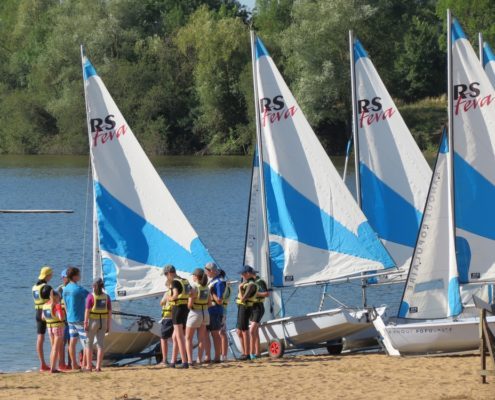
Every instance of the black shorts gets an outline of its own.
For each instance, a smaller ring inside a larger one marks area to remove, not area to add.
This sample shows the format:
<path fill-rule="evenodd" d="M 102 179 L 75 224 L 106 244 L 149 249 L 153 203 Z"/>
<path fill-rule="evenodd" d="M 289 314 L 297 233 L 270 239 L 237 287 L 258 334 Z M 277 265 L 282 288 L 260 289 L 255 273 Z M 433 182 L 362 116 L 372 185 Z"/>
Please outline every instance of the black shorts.
<path fill-rule="evenodd" d="M 186 304 L 182 305 L 172 306 L 172 319 L 173 325 L 183 325 L 185 328 L 189 311 L 189 310 Z"/>
<path fill-rule="evenodd" d="M 223 314 L 221 313 L 213 313 L 209 315 L 210 319 L 210 323 L 207 327 L 208 331 L 218 331 L 222 328 Z"/>
<path fill-rule="evenodd" d="M 252 309 L 251 305 L 250 307 L 243 305 L 238 305 L 237 325 L 237 329 L 242 331 L 246 331 L 249 330 L 249 320 L 251 315 Z"/>
<path fill-rule="evenodd" d="M 162 319 L 161 324 L 161 338 L 166 340 L 172 337 L 173 331 L 174 329 L 172 319 L 168 318 L 166 319 Z"/>
<path fill-rule="evenodd" d="M 260 323 L 265 312 L 264 304 L 262 303 L 254 303 L 252 307 L 251 315 L 250 317 L 250 321 L 258 323 Z"/>
<path fill-rule="evenodd" d="M 46 328 L 47 329 L 46 323 L 42 318 L 42 310 L 40 309 L 36 309 L 36 320 L 37 330 L 37 334 L 42 334 L 43 336 L 46 332 Z"/>

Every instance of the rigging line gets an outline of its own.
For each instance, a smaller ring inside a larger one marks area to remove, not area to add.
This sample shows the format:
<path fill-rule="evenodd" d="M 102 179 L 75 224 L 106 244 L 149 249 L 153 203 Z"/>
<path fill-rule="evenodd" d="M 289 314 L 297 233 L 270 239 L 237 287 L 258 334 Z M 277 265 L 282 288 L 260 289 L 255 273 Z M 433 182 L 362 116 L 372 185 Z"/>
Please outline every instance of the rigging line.
<path fill-rule="evenodd" d="M 89 196 L 91 176 L 91 162 L 90 158 L 88 163 L 87 184 L 86 191 L 85 210 L 83 226 L 83 245 L 82 252 L 81 273 L 81 280 L 83 283 L 86 251 L 87 224 L 88 210 Z"/>

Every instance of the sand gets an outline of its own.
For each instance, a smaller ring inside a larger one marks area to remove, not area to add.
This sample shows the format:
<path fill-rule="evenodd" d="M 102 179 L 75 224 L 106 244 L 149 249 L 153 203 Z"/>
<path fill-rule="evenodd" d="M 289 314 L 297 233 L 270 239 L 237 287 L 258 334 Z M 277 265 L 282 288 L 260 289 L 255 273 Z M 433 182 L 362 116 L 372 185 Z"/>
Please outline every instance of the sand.
<path fill-rule="evenodd" d="M 107 368 L 101 373 L 83 373 L 77 372 L 52 375 L 45 373 L 20 373 L 0 375 L 0 398 L 5 399 L 153 399 L 180 398 L 231 399 L 364 399 L 456 399 L 495 399 L 495 377 L 488 379 L 489 384 L 482 385 L 477 374 L 479 367 L 479 358 L 474 356 L 394 358 L 379 354 L 324 356 L 307 356 L 287 357 L 276 361 L 265 359 L 252 362 L 230 362 L 219 365 L 209 365 L 187 370 L 175 370 L 152 366 L 138 366 L 115 368 Z"/>

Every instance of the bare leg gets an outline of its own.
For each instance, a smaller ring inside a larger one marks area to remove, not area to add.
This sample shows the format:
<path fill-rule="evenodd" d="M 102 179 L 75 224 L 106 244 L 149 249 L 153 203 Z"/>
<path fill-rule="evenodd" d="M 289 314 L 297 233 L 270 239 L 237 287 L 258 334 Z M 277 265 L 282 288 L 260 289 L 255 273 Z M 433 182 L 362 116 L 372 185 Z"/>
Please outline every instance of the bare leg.
<path fill-rule="evenodd" d="M 77 360 L 76 345 L 77 347 L 78 338 L 70 338 L 69 348 L 69 352 L 72 364 L 72 369 L 78 369 L 80 368 Z"/>
<path fill-rule="evenodd" d="M 198 344 L 199 342 L 198 349 L 198 363 L 201 363 L 203 359 L 203 355 L 205 352 L 206 342 L 208 338 L 208 332 L 206 328 L 206 325 L 201 325 L 201 326 L 198 330 Z"/>
<path fill-rule="evenodd" d="M 244 346 L 244 355 L 249 355 L 250 345 L 250 339 L 249 330 L 245 330 L 247 331 L 242 331 Z"/>
<path fill-rule="evenodd" d="M 182 363 L 187 363 L 188 361 L 186 350 L 186 342 L 185 337 L 184 328 L 182 324 L 177 324 L 179 325 L 174 325 L 174 332 L 178 332 L 176 337 L 180 355 L 181 355 Z"/>
<path fill-rule="evenodd" d="M 103 358 L 104 356 L 104 351 L 102 347 L 98 346 L 97 349 L 97 357 L 96 370 L 99 371 L 101 370 Z"/>
<path fill-rule="evenodd" d="M 55 337 L 52 333 L 50 333 L 50 337 L 51 347 L 50 357 L 51 371 L 53 371 L 57 369 L 57 362 L 58 350 L 57 346 L 58 344 Z"/>
<path fill-rule="evenodd" d="M 228 339 L 225 326 L 220 330 L 221 344 L 221 350 L 222 348 L 221 354 L 224 360 L 226 360 L 228 355 Z"/>
<path fill-rule="evenodd" d="M 47 366 L 44 359 L 44 351 L 43 347 L 44 343 L 44 334 L 38 334 L 37 337 L 37 341 L 36 348 L 38 356 L 40 362 L 40 366 L 42 369 L 47 368 Z"/>
<path fill-rule="evenodd" d="M 86 369 L 88 370 L 92 370 L 93 352 L 93 343 L 89 343 L 88 341 L 88 344 L 85 350 L 86 358 Z"/>
<path fill-rule="evenodd" d="M 175 328 L 172 336 L 173 346 L 171 363 L 174 364 L 176 363 L 178 354 L 178 347 L 177 334 L 175 330 Z"/>
<path fill-rule="evenodd" d="M 204 360 L 205 362 L 209 362 L 211 359 L 211 345 L 210 332 L 207 328 L 204 340 L 204 353 L 205 351 Z"/>
<path fill-rule="evenodd" d="M 168 339 L 162 339 L 160 340 L 161 344 L 162 358 L 163 356 L 162 363 L 165 364 L 166 364 L 168 355 Z"/>
<path fill-rule="evenodd" d="M 254 354 L 258 356 L 259 350 L 259 324 L 256 322 L 252 322 L 249 331 L 251 336 L 250 347 L 250 354 Z"/>
<path fill-rule="evenodd" d="M 244 338 L 243 331 L 237 329 L 237 334 L 239 338 L 239 340 L 241 347 L 241 351 L 242 355 L 246 355 L 244 340 Z"/>
<path fill-rule="evenodd" d="M 216 331 L 212 331 L 211 334 L 213 339 L 214 349 L 214 359 L 215 361 L 219 361 L 220 360 L 221 348 L 221 342 L 220 331 L 218 330 Z"/>
<path fill-rule="evenodd" d="M 193 342 L 192 344 L 194 334 L 197 328 L 187 327 L 186 328 L 185 338 L 186 346 L 187 357 L 189 360 L 193 360 Z M 182 352 L 181 355 L 182 357 Z"/>

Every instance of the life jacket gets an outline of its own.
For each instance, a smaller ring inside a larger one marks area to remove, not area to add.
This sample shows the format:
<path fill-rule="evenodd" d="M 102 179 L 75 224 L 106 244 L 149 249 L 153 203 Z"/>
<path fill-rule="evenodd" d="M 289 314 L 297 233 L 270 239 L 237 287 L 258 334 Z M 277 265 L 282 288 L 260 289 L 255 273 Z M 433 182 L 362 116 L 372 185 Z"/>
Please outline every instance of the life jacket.
<path fill-rule="evenodd" d="M 182 289 L 178 296 L 179 297 L 175 300 L 171 301 L 170 300 L 171 306 L 186 305 L 187 305 L 190 294 L 191 288 L 188 280 L 183 278 L 177 277 L 173 280 L 176 281 L 180 284 Z"/>
<path fill-rule="evenodd" d="M 46 302 L 46 303 L 42 305 L 42 312 L 46 323 L 49 328 L 61 327 L 65 326 L 65 318 L 63 319 L 59 319 L 57 315 L 53 314 L 52 305 L 51 303 Z"/>
<path fill-rule="evenodd" d="M 35 284 L 32 288 L 32 294 L 34 301 L 35 309 L 40 310 L 42 309 L 44 304 L 48 301 L 48 299 L 44 299 L 41 297 L 41 293 L 42 289 L 47 283 L 46 282 L 39 284 Z"/>
<path fill-rule="evenodd" d="M 193 305 L 193 309 L 196 310 L 206 310 L 208 307 L 208 298 L 209 300 L 210 289 L 207 285 L 203 286 L 198 284 L 196 287 L 197 293 L 197 295 L 194 300 Z"/>
<path fill-rule="evenodd" d="M 162 307 L 162 318 L 166 319 L 170 319 L 172 316 L 172 306 L 168 300 Z M 170 289 L 167 290 L 167 295 L 170 296 L 172 291 Z"/>
<path fill-rule="evenodd" d="M 265 293 L 266 291 L 266 282 L 262 279 L 259 277 L 257 277 L 255 281 L 255 283 L 257 287 L 257 293 Z M 264 303 L 265 299 L 265 297 L 261 297 L 257 296 L 255 302 L 256 303 Z"/>
<path fill-rule="evenodd" d="M 251 307 L 256 301 L 256 295 L 258 291 L 257 285 L 255 283 L 253 279 L 249 279 L 248 281 L 242 284 L 236 300 L 237 305 L 243 305 L 249 307 Z M 244 295 L 246 291 L 250 286 L 254 286 L 256 288 L 255 289 L 252 295 L 243 302 L 241 300 Z"/>
<path fill-rule="evenodd" d="M 223 297 L 223 305 L 226 310 L 228 305 L 230 303 L 230 299 L 232 291 L 231 288 L 230 284 L 226 282 L 226 286 Z"/>
<path fill-rule="evenodd" d="M 224 283 L 226 284 L 225 280 L 220 279 L 220 277 L 215 277 L 208 285 L 211 292 L 213 289 L 213 288 L 217 282 Z M 217 306 L 219 305 L 223 305 L 223 300 L 225 297 L 225 291 L 222 297 L 222 303 L 217 303 L 215 300 L 213 294 L 212 297 L 212 301 L 213 305 Z"/>
<path fill-rule="evenodd" d="M 92 309 L 90 311 L 90 319 L 97 319 L 108 318 L 109 314 L 108 296 L 104 293 L 98 295 L 93 293 L 94 300 Z"/>

